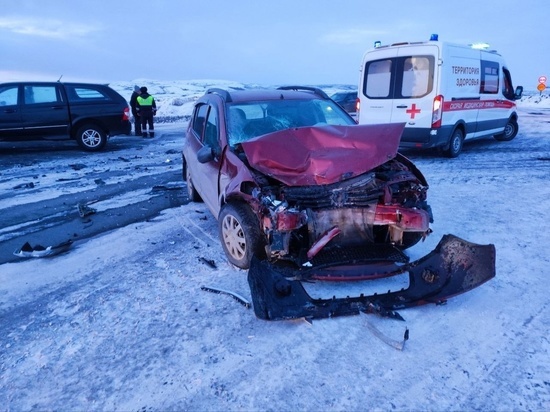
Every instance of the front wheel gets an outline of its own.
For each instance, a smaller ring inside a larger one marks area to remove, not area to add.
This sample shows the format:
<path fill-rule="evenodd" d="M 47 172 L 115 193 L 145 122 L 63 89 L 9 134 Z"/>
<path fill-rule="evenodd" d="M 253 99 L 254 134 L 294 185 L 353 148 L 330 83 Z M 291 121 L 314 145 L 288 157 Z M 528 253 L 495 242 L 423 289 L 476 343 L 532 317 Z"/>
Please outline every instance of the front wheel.
<path fill-rule="evenodd" d="M 104 148 L 107 142 L 107 137 L 105 132 L 97 126 L 92 124 L 88 124 L 79 128 L 76 134 L 76 141 L 84 150 L 89 151 L 99 151 Z"/>
<path fill-rule="evenodd" d="M 218 218 L 219 230 L 219 234 L 224 251 L 230 263 L 240 268 L 245 269 L 249 268 L 252 257 L 256 255 L 263 257 L 266 252 L 262 252 L 263 248 L 263 242 L 258 219 L 249 206 L 242 203 L 227 203 L 221 210 Z"/>
<path fill-rule="evenodd" d="M 509 141 L 513 139 L 514 139 L 517 134 L 519 129 L 517 121 L 514 119 L 510 119 L 506 125 L 503 133 L 498 135 L 495 135 L 494 138 L 498 141 Z"/>
<path fill-rule="evenodd" d="M 451 158 L 454 158 L 458 156 L 462 150 L 464 138 L 464 135 L 461 129 L 456 128 L 453 133 L 450 140 L 449 147 L 445 152 L 446 155 Z"/>

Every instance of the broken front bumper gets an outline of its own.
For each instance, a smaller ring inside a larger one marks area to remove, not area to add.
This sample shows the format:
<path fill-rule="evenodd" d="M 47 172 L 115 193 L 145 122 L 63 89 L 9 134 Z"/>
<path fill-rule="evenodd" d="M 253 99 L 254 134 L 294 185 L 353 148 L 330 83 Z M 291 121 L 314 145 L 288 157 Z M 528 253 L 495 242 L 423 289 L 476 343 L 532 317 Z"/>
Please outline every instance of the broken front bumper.
<path fill-rule="evenodd" d="M 351 315 L 355 315 L 363 312 L 401 318 L 394 310 L 431 303 L 442 303 L 451 297 L 468 291 L 482 284 L 495 276 L 495 245 L 480 245 L 468 242 L 453 235 L 445 235 L 434 250 L 424 257 L 414 262 L 402 266 L 393 272 L 384 274 L 388 276 L 409 273 L 409 287 L 398 291 L 365 296 L 325 299 L 313 299 L 308 295 L 300 281 L 279 270 L 267 261 L 253 258 L 248 274 L 248 279 L 255 313 L 258 318 L 268 320 L 278 320 L 302 318 L 311 319 Z"/>

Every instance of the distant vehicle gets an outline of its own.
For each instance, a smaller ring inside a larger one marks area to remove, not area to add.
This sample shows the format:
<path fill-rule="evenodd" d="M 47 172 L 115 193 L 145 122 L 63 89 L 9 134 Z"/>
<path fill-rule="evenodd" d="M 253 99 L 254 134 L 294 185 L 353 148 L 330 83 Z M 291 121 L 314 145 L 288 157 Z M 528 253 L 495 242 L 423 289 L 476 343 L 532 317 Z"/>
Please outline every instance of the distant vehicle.
<path fill-rule="evenodd" d="M 11 141 L 46 140 L 58 140 L 73 139 L 86 151 L 98 151 L 104 148 L 110 136 L 125 134 L 129 135 L 131 131 L 128 104 L 124 97 L 106 85 L 81 83 L 41 82 L 0 83 L 0 140 Z"/>
<path fill-rule="evenodd" d="M 357 102 L 358 92 L 338 92 L 332 95 L 331 94 L 331 99 L 337 103 L 347 112 L 351 114 L 355 114 L 357 110 Z"/>
<path fill-rule="evenodd" d="M 357 117 L 359 124 L 406 123 L 399 148 L 441 148 L 448 157 L 456 157 L 461 152 L 464 140 L 493 135 L 499 141 L 511 141 L 519 131 L 515 100 L 520 99 L 523 89 L 520 85 L 514 92 L 511 75 L 501 55 L 494 51 L 439 41 L 437 35 L 432 35 L 432 40 L 421 42 L 407 42 L 385 45 L 375 44 L 375 48 L 366 52 L 362 60 L 359 88 L 360 109 Z"/>
<path fill-rule="evenodd" d="M 427 181 L 412 162 L 396 152 L 404 124 L 359 126 L 346 112 L 323 92 L 315 88 L 293 86 L 274 90 L 242 91 L 210 90 L 196 102 L 182 152 L 184 178 L 192 201 L 203 200 L 218 221 L 221 243 L 228 260 L 237 267 L 248 268 L 254 254 L 300 267 L 309 260 L 315 264 L 370 261 L 372 254 L 385 257 L 387 253 L 405 259 L 401 251 L 412 246 L 430 233 L 431 210 L 427 203 Z"/>

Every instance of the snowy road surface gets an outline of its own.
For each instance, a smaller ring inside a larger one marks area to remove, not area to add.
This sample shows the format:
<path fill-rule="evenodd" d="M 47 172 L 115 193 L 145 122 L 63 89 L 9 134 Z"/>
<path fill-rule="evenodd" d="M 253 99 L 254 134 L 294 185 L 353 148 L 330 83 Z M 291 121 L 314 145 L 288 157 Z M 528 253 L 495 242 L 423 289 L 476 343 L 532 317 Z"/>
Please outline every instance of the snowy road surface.
<path fill-rule="evenodd" d="M 465 145 L 464 152 L 454 160 L 430 154 L 408 153 L 430 182 L 429 200 L 434 212 L 433 235 L 408 251 L 413 261 L 433 249 L 443 234 L 451 233 L 478 244 L 494 243 L 497 251 L 497 276 L 477 289 L 449 300 L 446 306 L 425 306 L 401 311 L 405 323 L 366 315 L 314 321 L 311 325 L 301 320 L 269 322 L 256 319 L 253 312 L 229 297 L 200 290 L 203 285 L 230 290 L 250 299 L 246 273 L 227 264 L 217 238 L 217 224 L 203 204 L 186 204 L 166 209 L 155 218 L 135 222 L 76 243 L 67 253 L 47 259 L 22 260 L 0 265 L 0 410 L 228 411 L 261 411 L 449 410 L 550 411 L 549 272 L 550 110 L 523 109 L 521 113 L 519 136 L 507 143 L 487 139 Z M 86 163 L 89 171 L 113 171 L 101 175 L 106 184 L 120 183 L 169 167 L 179 168 L 179 138 L 172 134 L 150 142 L 127 145 L 112 152 L 84 156 L 76 150 L 69 159 L 43 153 L 35 162 L 21 167 L 21 174 L 43 173 L 36 191 L 13 198 L 12 187 L 27 180 L 16 178 L 15 163 L 1 171 L 0 209 L 5 210 L 14 201 L 20 205 L 83 190 L 95 175 L 68 169 L 65 177 L 81 176 L 81 184 L 67 185 L 59 171 L 59 164 Z M 388 346 L 368 329 L 369 321 L 389 336 L 399 340 L 407 326 L 411 335 L 402 352 Z M 103 212 L 143 200 L 137 192 L 98 206 Z M 134 159 L 130 169 L 119 166 L 131 164 L 116 158 Z M 216 268 L 207 265 L 204 260 L 214 260 Z"/>

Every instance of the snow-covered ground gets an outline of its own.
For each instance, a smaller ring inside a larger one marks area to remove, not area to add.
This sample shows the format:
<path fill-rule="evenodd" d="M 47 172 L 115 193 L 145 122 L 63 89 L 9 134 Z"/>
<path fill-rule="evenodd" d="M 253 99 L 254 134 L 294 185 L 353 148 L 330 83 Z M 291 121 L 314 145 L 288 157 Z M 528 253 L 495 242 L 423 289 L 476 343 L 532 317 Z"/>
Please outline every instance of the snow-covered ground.
<path fill-rule="evenodd" d="M 230 290 L 251 299 L 245 272 L 227 264 L 217 238 L 217 224 L 203 204 L 197 203 L 169 209 L 153 220 L 135 223 L 75 245 L 69 252 L 47 259 L 24 260 L 0 265 L 0 410 L 222 411 L 268 411 L 443 410 L 550 411 L 550 359 L 548 281 L 550 232 L 548 227 L 550 188 L 550 98 L 533 95 L 519 103 L 520 133 L 511 143 L 485 139 L 465 145 L 464 152 L 454 160 L 430 154 L 408 153 L 430 182 L 429 200 L 434 212 L 433 235 L 409 251 L 412 261 L 430 252 L 446 232 L 480 244 L 494 243 L 497 251 L 497 276 L 477 289 L 449 300 L 446 306 L 429 305 L 400 311 L 405 323 L 368 315 L 320 320 L 309 324 L 302 320 L 274 322 L 258 320 L 253 313 L 228 296 L 201 291 L 201 285 Z M 111 86 L 129 98 L 133 85 L 146 85 L 159 102 L 159 116 L 188 117 L 193 100 L 209 87 L 246 87 L 238 83 L 211 81 L 162 83 L 140 80 Z M 120 151 L 115 154 L 137 162 L 166 162 L 166 152 L 181 148 L 184 123 L 157 124 L 160 136 L 149 143 L 163 148 L 150 156 L 127 156 Z M 368 329 L 369 322 L 394 339 L 401 338 L 406 327 L 411 331 L 403 352 L 386 345 Z M 61 180 L 51 183 L 35 196 L 56 196 L 69 190 Z M 10 169 L 0 172 L 0 196 L 12 188 L 15 176 Z M 110 151 L 92 155 L 98 165 L 114 164 Z M 32 197 L 19 196 L 15 202 L 33 202 Z M 112 176 L 123 184 L 124 174 Z M 0 209 L 10 206 L 9 200 L 3 200 Z M 338 294 L 342 285 L 331 285 Z M 215 269 L 204 260 L 215 261 Z M 40 161 L 48 162 L 46 151 Z"/>

